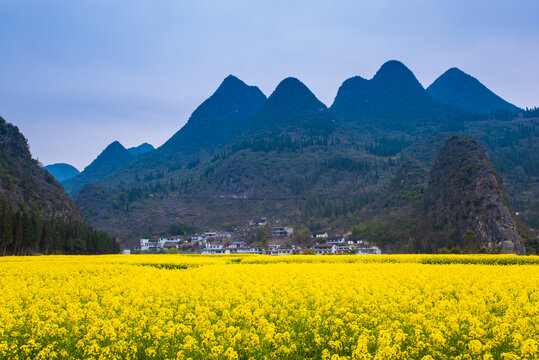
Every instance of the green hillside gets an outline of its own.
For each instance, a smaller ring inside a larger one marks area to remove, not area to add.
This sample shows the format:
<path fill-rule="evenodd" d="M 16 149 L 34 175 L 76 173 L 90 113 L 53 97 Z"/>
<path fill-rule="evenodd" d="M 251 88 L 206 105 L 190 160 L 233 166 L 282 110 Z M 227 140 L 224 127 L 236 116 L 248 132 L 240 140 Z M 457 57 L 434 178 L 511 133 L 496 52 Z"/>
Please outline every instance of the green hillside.
<path fill-rule="evenodd" d="M 0 116 L 0 255 L 17 254 L 17 255 L 32 254 L 65 253 L 79 254 L 86 253 L 110 253 L 119 251 L 119 246 L 115 239 L 104 233 L 92 228 L 84 222 L 80 212 L 71 199 L 54 177 L 35 160 L 31 156 L 26 139 L 18 128 L 8 123 Z"/>

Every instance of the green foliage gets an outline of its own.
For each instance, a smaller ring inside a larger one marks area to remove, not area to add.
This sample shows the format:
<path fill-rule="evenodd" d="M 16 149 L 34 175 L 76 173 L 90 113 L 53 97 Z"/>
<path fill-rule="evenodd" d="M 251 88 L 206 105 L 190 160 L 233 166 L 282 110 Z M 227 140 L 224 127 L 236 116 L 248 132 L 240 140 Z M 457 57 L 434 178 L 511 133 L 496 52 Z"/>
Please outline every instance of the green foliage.
<path fill-rule="evenodd" d="M 402 249 L 403 248 L 415 252 L 428 252 L 426 246 L 418 242 L 414 237 L 418 235 L 421 231 L 415 218 L 408 215 L 411 209 L 399 209 L 377 217 L 369 221 L 358 225 L 353 228 L 353 234 L 355 237 L 366 238 L 368 241 L 384 248 Z"/>
<path fill-rule="evenodd" d="M 292 241 L 297 245 L 308 245 L 312 244 L 312 240 L 311 231 L 307 228 L 305 227 L 301 227 L 303 228 L 295 229 L 295 230 L 292 236 Z"/>
<path fill-rule="evenodd" d="M 523 110 L 523 117 L 528 118 L 539 118 L 539 107 L 535 107 L 531 108 L 526 108 L 524 112 Z"/>
<path fill-rule="evenodd" d="M 234 224 L 227 222 L 225 223 L 224 223 L 222 227 L 223 231 L 230 232 L 234 232 L 236 230 L 236 226 Z"/>
<path fill-rule="evenodd" d="M 97 231 L 80 220 L 68 220 L 44 217 L 38 214 L 35 210 L 21 209 L 14 212 L 10 203 L 0 196 L 0 250 L 2 255 L 53 254 L 93 254 L 118 253 L 120 249 L 115 239 L 103 232 Z"/>
<path fill-rule="evenodd" d="M 176 223 L 169 226 L 167 233 L 169 235 L 190 235 L 195 233 L 196 231 L 196 227 L 192 224 L 184 221 L 180 221 Z"/>
<path fill-rule="evenodd" d="M 389 138 L 384 137 L 380 138 L 375 138 L 374 143 L 369 143 L 366 147 L 367 152 L 377 156 L 381 156 L 385 157 L 394 156 L 399 153 L 405 148 L 410 145 L 410 141 L 405 140 L 403 137 L 399 138 Z"/>

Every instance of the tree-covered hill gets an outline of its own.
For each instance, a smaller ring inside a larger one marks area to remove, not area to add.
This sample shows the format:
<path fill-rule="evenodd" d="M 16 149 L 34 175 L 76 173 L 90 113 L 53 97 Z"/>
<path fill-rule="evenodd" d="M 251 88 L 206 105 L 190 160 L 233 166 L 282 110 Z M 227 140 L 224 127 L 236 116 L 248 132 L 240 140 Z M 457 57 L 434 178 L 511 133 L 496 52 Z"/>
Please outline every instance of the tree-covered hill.
<path fill-rule="evenodd" d="M 91 164 L 86 167 L 81 173 L 74 177 L 61 183 L 69 194 L 75 194 L 83 185 L 101 180 L 111 173 L 132 161 L 135 157 L 122 145 L 117 141 L 115 141 L 108 145 Z"/>
<path fill-rule="evenodd" d="M 502 252 L 523 254 L 525 250 L 509 205 L 509 201 L 504 191 L 501 178 L 476 141 L 468 137 L 450 136 L 440 150 L 426 180 L 426 174 L 416 163 L 404 162 L 392 181 L 387 193 L 388 198 L 393 199 L 397 196 L 402 201 L 384 209 L 382 214 L 357 226 L 354 230 L 356 236 L 365 237 L 389 251 L 400 252 L 429 252 L 444 251 L 471 252 Z M 529 249 L 535 251 L 533 244 Z"/>
<path fill-rule="evenodd" d="M 379 133 L 390 133 L 398 131 L 410 134 L 438 129 L 454 130 L 460 128 L 461 124 L 469 115 L 442 103 L 430 95 L 423 87 L 408 68 L 400 62 L 394 60 L 386 62 L 370 81 L 358 76 L 348 79 L 342 84 L 330 109 L 336 120 L 340 122 L 350 123 L 364 131 Z"/>
<path fill-rule="evenodd" d="M 514 112 L 520 109 L 501 98 L 490 90 L 475 78 L 454 67 L 448 70 L 438 78 L 427 88 L 427 92 L 442 102 L 470 112 L 481 113 L 487 113 L 498 111 L 505 111 Z"/>
<path fill-rule="evenodd" d="M 0 117 L 0 196 L 16 206 L 38 207 L 44 215 L 64 218 L 69 220 L 76 219 L 81 219 L 81 214 L 61 186 L 47 170 L 43 169 L 39 163 L 33 159 L 28 148 L 27 140 L 17 127 L 10 124 Z"/>
<path fill-rule="evenodd" d="M 195 164 L 206 159 L 219 149 L 234 141 L 238 135 L 246 131 L 252 118 L 265 103 L 267 97 L 255 86 L 249 86 L 233 75 L 228 75 L 214 93 L 198 107 L 194 111 L 185 125 L 160 147 L 155 150 L 141 156 L 134 161 L 109 175 L 103 182 L 108 186 L 117 186 L 121 184 L 137 184 L 150 181 L 166 173 L 184 172 Z"/>
<path fill-rule="evenodd" d="M 59 253 L 110 253 L 119 251 L 119 245 L 116 240 L 105 233 L 95 230 L 84 222 L 80 212 L 66 192 L 50 173 L 46 170 L 31 156 L 26 139 L 18 128 L 8 123 L 0 116 L 0 255 L 14 254 Z"/>

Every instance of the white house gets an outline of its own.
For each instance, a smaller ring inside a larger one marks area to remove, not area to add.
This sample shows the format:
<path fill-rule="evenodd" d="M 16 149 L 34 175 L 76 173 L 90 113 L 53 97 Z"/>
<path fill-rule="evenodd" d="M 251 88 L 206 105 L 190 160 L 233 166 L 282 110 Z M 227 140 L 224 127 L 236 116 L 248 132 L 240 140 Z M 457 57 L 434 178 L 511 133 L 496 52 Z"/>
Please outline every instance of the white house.
<path fill-rule="evenodd" d="M 313 250 L 315 255 L 334 254 L 337 252 L 337 246 L 334 244 L 319 244 L 314 246 Z"/>
<path fill-rule="evenodd" d="M 318 232 L 316 233 L 315 233 L 313 237 L 316 238 L 328 238 L 328 236 L 327 232 Z"/>
<path fill-rule="evenodd" d="M 374 246 L 366 246 L 362 247 L 358 247 L 357 249 L 357 253 L 356 254 L 360 255 L 375 254 L 379 255 L 381 254 L 381 250 L 378 247 Z"/>
<path fill-rule="evenodd" d="M 272 228 L 272 237 L 289 237 L 293 234 L 294 230 L 293 227 L 287 227 L 277 226 Z"/>
<path fill-rule="evenodd" d="M 344 244 L 345 242 L 345 241 L 344 237 L 328 237 L 326 240 L 326 244 Z"/>
<path fill-rule="evenodd" d="M 270 249 L 267 253 L 267 255 L 292 255 L 293 253 L 293 249 L 291 248 L 278 248 L 274 249 Z"/>
<path fill-rule="evenodd" d="M 215 250 L 222 249 L 223 249 L 223 245 L 219 244 L 212 244 L 208 242 L 205 247 L 207 249 Z"/>

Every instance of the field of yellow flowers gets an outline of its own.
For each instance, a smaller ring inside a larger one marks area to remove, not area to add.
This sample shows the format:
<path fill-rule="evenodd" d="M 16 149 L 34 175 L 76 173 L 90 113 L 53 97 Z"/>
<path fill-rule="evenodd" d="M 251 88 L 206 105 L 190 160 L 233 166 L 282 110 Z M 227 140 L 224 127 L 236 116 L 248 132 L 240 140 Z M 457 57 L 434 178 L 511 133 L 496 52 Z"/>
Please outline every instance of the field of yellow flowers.
<path fill-rule="evenodd" d="M 502 255 L 291 256 L 281 257 L 248 256 L 113 255 L 109 256 L 56 256 L 0 258 L 0 359 L 388 359 L 539 359 L 539 258 Z"/>

